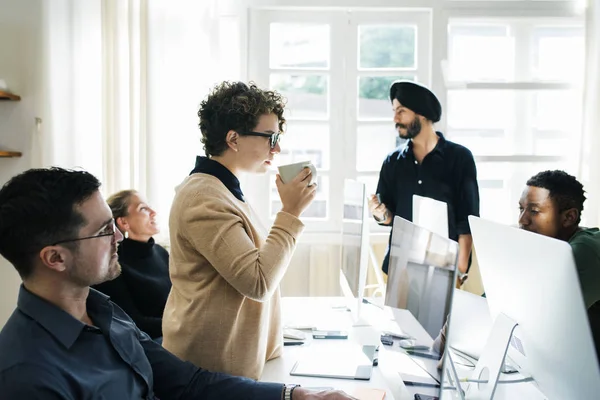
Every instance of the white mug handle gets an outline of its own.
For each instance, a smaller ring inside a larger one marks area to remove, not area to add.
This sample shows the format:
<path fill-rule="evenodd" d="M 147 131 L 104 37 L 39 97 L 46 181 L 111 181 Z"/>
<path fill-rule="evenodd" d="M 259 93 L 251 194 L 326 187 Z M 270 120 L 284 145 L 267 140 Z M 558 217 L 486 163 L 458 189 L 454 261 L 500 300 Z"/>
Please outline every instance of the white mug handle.
<path fill-rule="evenodd" d="M 308 163 L 305 167 L 308 167 L 311 171 L 311 180 L 308 186 L 310 186 L 317 182 L 317 172 L 316 168 L 312 163 Z"/>

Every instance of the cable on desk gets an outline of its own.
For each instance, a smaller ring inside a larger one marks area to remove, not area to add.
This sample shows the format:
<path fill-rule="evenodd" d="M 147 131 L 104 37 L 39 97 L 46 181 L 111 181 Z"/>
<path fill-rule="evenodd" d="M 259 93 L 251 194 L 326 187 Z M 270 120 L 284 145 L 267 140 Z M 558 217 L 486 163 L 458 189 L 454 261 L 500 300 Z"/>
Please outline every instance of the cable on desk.
<path fill-rule="evenodd" d="M 535 380 L 531 377 L 527 377 L 525 378 L 513 380 L 498 380 L 497 384 L 507 384 L 522 383 L 534 381 Z M 488 380 L 479 380 L 467 378 L 463 378 L 459 379 L 460 382 L 477 383 L 488 383 Z"/>
<path fill-rule="evenodd" d="M 509 384 L 522 383 L 534 381 L 535 380 L 531 377 L 526 377 L 528 378 L 524 378 L 515 380 L 498 380 L 497 384 Z M 458 380 L 460 381 L 458 382 L 478 383 L 488 383 L 488 381 L 486 380 L 478 380 L 466 378 L 462 378 Z M 458 389 L 454 386 L 442 386 L 442 390 L 456 390 Z M 464 394 L 464 391 L 461 387 L 461 390 Z"/>

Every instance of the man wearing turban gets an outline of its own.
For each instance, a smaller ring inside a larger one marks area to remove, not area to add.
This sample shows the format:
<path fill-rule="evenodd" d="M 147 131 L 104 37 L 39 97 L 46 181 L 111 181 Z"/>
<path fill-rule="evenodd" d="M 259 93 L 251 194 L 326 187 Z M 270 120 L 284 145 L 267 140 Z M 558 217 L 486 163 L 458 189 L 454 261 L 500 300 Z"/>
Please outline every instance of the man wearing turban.
<path fill-rule="evenodd" d="M 376 194 L 369 197 L 369 207 L 374 217 L 379 224 L 391 226 L 395 214 L 412 222 L 412 210 L 413 194 L 435 199 L 446 203 L 448 211 L 448 231 L 450 239 L 458 241 L 459 245 L 458 268 L 460 277 L 468 271 L 472 242 L 468 220 L 469 215 L 479 216 L 479 195 L 475 162 L 472 153 L 465 147 L 445 139 L 444 135 L 434 129 L 434 124 L 440 120 L 442 112 L 441 105 L 434 93 L 422 85 L 409 81 L 396 81 L 391 85 L 389 94 L 394 116 L 394 122 L 400 138 L 408 139 L 385 158 L 381 170 Z M 390 246 L 389 245 L 382 266 L 383 272 L 388 273 Z"/>

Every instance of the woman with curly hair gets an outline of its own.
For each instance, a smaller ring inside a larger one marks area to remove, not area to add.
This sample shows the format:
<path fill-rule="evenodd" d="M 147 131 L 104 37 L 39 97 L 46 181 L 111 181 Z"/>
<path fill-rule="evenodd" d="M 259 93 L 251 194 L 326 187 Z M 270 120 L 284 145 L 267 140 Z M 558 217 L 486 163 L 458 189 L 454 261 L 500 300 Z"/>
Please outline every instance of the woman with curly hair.
<path fill-rule="evenodd" d="M 269 231 L 262 226 L 257 215 L 245 200 L 238 178 L 244 173 L 265 173 L 280 150 L 279 139 L 285 125 L 283 100 L 277 92 L 261 90 L 253 84 L 225 82 L 217 86 L 201 104 L 198 115 L 206 157 L 198 157 L 193 171 L 177 188 L 170 215 L 170 274 L 173 286 L 169 295 L 163 317 L 163 346 L 181 358 L 209 370 L 260 379 L 266 361 L 279 356 L 282 350 L 282 330 L 279 286 L 304 226 L 298 217 L 315 198 L 316 185 L 307 186 L 311 178 L 310 170 L 304 169 L 290 183 L 283 183 L 278 174 L 275 182 L 283 205 Z"/>

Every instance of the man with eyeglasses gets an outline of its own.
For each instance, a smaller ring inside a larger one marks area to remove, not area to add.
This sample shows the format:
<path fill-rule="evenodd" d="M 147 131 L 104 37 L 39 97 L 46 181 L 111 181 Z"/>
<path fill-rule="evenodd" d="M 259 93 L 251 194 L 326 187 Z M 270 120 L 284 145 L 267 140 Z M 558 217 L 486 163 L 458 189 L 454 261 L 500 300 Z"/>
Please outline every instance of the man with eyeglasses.
<path fill-rule="evenodd" d="M 124 237 L 115 226 L 111 211 L 99 191 L 100 182 L 88 172 L 53 168 L 29 170 L 11 179 L 0 191 L 0 254 L 13 264 L 23 281 L 18 297 L 17 307 L 0 333 L 0 400 L 59 399 L 233 399 L 290 400 L 315 399 L 342 400 L 351 398 L 340 392 L 323 392 L 316 394 L 298 386 L 256 382 L 250 379 L 210 372 L 178 359 L 138 329 L 130 318 L 106 296 L 88 287 L 115 278 L 120 272 L 117 256 L 117 244 Z"/>

